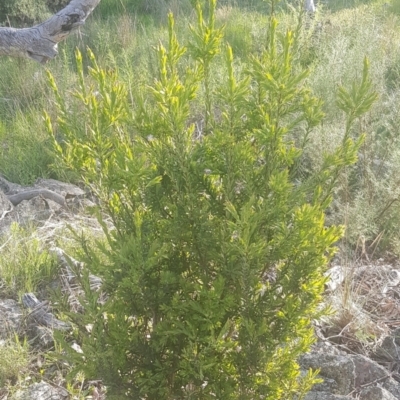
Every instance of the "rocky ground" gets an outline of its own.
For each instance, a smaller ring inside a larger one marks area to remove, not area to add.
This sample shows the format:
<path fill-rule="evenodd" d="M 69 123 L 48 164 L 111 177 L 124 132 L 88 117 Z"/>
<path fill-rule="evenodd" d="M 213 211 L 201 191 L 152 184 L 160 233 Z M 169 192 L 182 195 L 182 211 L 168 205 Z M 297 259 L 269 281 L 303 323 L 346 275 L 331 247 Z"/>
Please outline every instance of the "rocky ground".
<path fill-rule="evenodd" d="M 51 285 L 62 290 L 72 306 L 78 303 L 76 299 L 80 293 L 75 274 L 70 267 L 75 271 L 83 267 L 56 245 L 68 226 L 102 232 L 95 219 L 91 217 L 84 211 L 94 204 L 89 195 L 79 187 L 53 180 L 38 180 L 33 187 L 24 187 L 11 183 L 0 176 L 0 235 L 4 238 L 8 238 L 12 223 L 17 222 L 21 227 L 35 226 L 40 239 L 54 256 L 58 264 L 58 273 Z M 0 346 L 4 346 L 9 338 L 17 335 L 22 338 L 27 336 L 32 355 L 32 376 L 10 390 L 9 385 L 0 389 L 0 399 L 38 400 L 79 399 L 101 399 L 106 398 L 99 382 L 91 382 L 79 383 L 83 386 L 73 394 L 67 389 L 65 375 L 66 371 L 54 364 L 44 371 L 45 354 L 54 348 L 54 339 L 53 334 L 55 330 L 68 331 L 71 326 L 56 318 L 46 290 L 42 290 L 38 293 L 24 293 L 19 302 L 16 295 L 9 298 L 2 292 L 0 283 Z M 91 276 L 92 289 L 97 291 L 102 283 L 97 277 Z"/>
<path fill-rule="evenodd" d="M 371 261 L 364 255 L 363 259 L 341 264 L 337 261 L 328 271 L 329 280 L 326 289 L 326 301 L 336 313 L 314 323 L 318 339 L 311 352 L 302 356 L 300 362 L 302 369 L 320 369 L 320 376 L 323 380 L 306 396 L 306 400 L 337 400 L 341 399 L 386 400 L 400 399 L 400 267 L 393 261 L 389 263 L 383 260 Z M 53 285 L 60 285 L 72 305 L 79 292 L 74 271 L 85 268 L 57 246 L 57 238 L 66 225 L 80 226 L 101 232 L 97 222 L 84 211 L 94 205 L 95 199 L 79 187 L 52 180 L 38 180 L 33 187 L 24 187 L 13 184 L 0 177 L 0 234 L 6 237 L 14 221 L 23 226 L 34 223 L 44 241 L 57 260 L 60 271 Z M 53 330 L 68 330 L 71 326 L 55 317 L 50 299 L 46 297 L 46 292 L 24 294 L 19 301 L 4 295 L 0 288 L 0 346 L 4 345 L 11 335 L 28 338 L 32 354 L 32 376 L 12 392 L 6 387 L 0 388 L 0 399 L 51 400 L 80 398 L 102 399 L 106 397 L 100 382 L 96 381 L 80 383 L 85 390 L 80 391 L 81 395 L 72 394 L 66 386 L 66 381 L 62 371 L 52 367 L 43 372 L 43 355 L 54 346 Z M 102 282 L 97 277 L 91 276 L 93 290 L 98 290 Z"/>

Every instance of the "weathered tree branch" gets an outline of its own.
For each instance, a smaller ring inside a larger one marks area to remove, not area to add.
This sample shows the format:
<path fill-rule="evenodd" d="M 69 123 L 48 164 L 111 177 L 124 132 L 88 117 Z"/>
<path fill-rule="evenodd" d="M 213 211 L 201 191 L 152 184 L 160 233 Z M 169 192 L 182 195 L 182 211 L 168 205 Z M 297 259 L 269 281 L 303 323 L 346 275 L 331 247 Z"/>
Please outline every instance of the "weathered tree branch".
<path fill-rule="evenodd" d="M 0 28 L 0 55 L 6 55 L 16 57 L 27 57 L 35 60 L 43 64 L 57 55 L 57 44 L 68 36 L 79 27 L 83 25 L 86 19 L 98 4 L 102 0 L 72 0 L 66 7 L 54 15 L 46 21 L 33 27 L 20 29 L 10 28 Z"/>
<path fill-rule="evenodd" d="M 314 13 L 316 10 L 315 3 L 314 5 L 314 0 L 305 0 L 304 6 L 306 11 L 309 12 Z"/>
<path fill-rule="evenodd" d="M 25 191 L 12 195 L 6 195 L 11 203 L 16 206 L 20 203 L 25 200 L 29 200 L 35 197 L 40 196 L 46 198 L 55 202 L 65 207 L 66 203 L 65 202 L 65 198 L 61 195 L 50 190 L 44 189 L 33 189 Z"/>

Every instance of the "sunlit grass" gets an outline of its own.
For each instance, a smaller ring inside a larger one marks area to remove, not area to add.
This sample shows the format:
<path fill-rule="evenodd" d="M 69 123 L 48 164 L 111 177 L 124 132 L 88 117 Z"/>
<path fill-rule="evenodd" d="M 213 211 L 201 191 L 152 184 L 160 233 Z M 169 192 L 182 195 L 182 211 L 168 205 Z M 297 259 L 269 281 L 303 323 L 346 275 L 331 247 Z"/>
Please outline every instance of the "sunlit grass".
<path fill-rule="evenodd" d="M 0 265 L 1 291 L 3 295 L 11 295 L 16 294 L 21 295 L 28 292 L 37 292 L 40 286 L 50 281 L 55 271 L 56 262 L 36 236 L 32 228 L 22 228 L 15 222 L 11 228 L 11 233 L 0 238 Z"/>
<path fill-rule="evenodd" d="M 28 367 L 30 358 L 28 345 L 26 341 L 22 342 L 17 339 L 17 337 L 15 337 L 6 341 L 0 345 L 0 388 L 4 387 L 7 383 L 13 384 L 23 372 L 26 372 Z"/>

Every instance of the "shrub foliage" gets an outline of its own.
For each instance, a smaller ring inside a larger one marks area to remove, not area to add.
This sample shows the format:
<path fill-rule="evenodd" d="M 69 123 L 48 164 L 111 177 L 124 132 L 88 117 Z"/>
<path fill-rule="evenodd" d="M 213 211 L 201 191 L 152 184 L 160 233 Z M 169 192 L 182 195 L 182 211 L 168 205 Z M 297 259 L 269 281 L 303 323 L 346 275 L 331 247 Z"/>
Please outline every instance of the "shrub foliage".
<path fill-rule="evenodd" d="M 54 12 L 59 10 L 68 4 L 71 0 L 37 0 L 33 1 L 27 0 L 0 0 L 0 22 L 8 24 L 30 24 L 38 22 L 50 16 Z"/>
<path fill-rule="evenodd" d="M 351 124 L 372 105 L 374 98 L 365 61 L 363 80 L 349 91 L 340 89 L 339 105 L 347 115 L 342 144 L 332 153 L 326 155 L 319 171 L 302 181 L 297 173 L 308 135 L 322 120 L 321 103 L 305 85 L 308 72 L 292 61 L 296 38 L 291 32 L 279 36 L 276 20 L 271 17 L 267 44 L 263 53 L 248 60 L 241 74 L 237 72 L 231 48 L 222 43 L 222 31 L 214 26 L 215 0 L 210 0 L 208 17 L 203 19 L 201 6 L 197 6 L 197 17 L 187 48 L 181 45 L 175 36 L 173 16 L 169 16 L 169 42 L 155 49 L 158 56 L 158 76 L 150 87 L 142 86 L 135 96 L 128 96 L 130 89 L 118 80 L 118 72 L 101 68 L 90 51 L 91 66 L 87 77 L 84 72 L 80 52 L 76 54 L 80 86 L 75 95 L 78 106 L 68 104 L 49 73 L 58 108 L 57 122 L 46 117 L 48 131 L 52 134 L 60 168 L 68 169 L 81 178 L 101 200 L 97 213 L 107 240 L 90 246 L 82 239 L 83 257 L 89 271 L 101 277 L 109 300 L 99 305 L 98 294 L 91 291 L 86 277 L 81 277 L 86 297 L 81 300 L 83 313 L 69 315 L 76 327 L 74 338 L 82 347 L 83 354 L 68 351 L 71 360 L 90 377 L 102 377 L 114 398 L 181 399 L 281 399 L 300 398 L 315 381 L 314 373 L 301 377 L 296 359 L 313 341 L 311 322 L 318 314 L 324 283 L 323 270 L 341 234 L 341 227 L 324 225 L 324 210 L 328 207 L 333 187 L 342 169 L 354 162 L 362 138 L 351 138 Z M 225 57 L 226 77 L 217 87 L 210 85 L 214 57 Z M 196 121 L 201 106 L 204 119 Z"/>

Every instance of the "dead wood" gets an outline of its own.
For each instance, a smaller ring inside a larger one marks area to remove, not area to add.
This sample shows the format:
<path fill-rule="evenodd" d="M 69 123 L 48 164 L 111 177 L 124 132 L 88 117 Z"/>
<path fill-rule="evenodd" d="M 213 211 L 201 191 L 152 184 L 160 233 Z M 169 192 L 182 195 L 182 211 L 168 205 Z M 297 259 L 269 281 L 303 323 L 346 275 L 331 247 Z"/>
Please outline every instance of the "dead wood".
<path fill-rule="evenodd" d="M 10 195 L 6 195 L 9 201 L 15 206 L 16 206 L 20 203 L 25 200 L 29 200 L 35 197 L 40 196 L 47 199 L 54 201 L 62 206 L 66 206 L 65 199 L 63 196 L 52 191 L 47 189 L 31 189 L 33 190 L 28 190 L 20 192 L 16 194 Z"/>
<path fill-rule="evenodd" d="M 20 29 L 10 28 L 0 28 L 0 55 L 6 55 L 16 57 L 21 57 L 30 58 L 43 64 L 52 59 L 58 54 L 57 48 L 57 44 L 68 36 L 78 28 L 84 24 L 86 19 L 97 5 L 99 4 L 100 0 L 72 0 L 67 6 L 44 22 L 33 27 Z"/>

